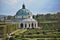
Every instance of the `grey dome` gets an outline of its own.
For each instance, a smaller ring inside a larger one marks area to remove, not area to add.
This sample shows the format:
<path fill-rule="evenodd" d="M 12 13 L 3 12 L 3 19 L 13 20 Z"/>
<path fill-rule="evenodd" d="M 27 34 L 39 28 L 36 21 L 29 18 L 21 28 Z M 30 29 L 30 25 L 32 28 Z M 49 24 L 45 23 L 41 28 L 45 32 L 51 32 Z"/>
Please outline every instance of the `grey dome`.
<path fill-rule="evenodd" d="M 32 15 L 32 11 L 31 13 L 27 8 L 26 10 L 24 3 L 22 6 L 22 9 L 18 10 L 16 14 L 18 16 L 23 16 L 28 15 Z"/>

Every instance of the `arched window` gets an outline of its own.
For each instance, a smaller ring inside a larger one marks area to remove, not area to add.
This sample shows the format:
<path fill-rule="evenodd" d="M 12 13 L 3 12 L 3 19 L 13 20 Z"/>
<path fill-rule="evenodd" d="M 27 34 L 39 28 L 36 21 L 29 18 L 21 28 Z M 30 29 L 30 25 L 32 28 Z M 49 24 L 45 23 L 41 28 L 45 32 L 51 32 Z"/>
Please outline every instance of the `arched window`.
<path fill-rule="evenodd" d="M 22 24 L 21 22 L 20 27 L 23 28 L 23 23 Z"/>
<path fill-rule="evenodd" d="M 30 23 L 29 26 L 30 28 Z"/>
<path fill-rule="evenodd" d="M 36 28 L 36 23 L 35 26 Z"/>
<path fill-rule="evenodd" d="M 23 19 L 23 16 L 22 17 Z"/>
<path fill-rule="evenodd" d="M 30 16 L 27 17 L 30 18 Z"/>
<path fill-rule="evenodd" d="M 32 24 L 32 28 L 35 28 L 33 26 L 33 22 Z"/>

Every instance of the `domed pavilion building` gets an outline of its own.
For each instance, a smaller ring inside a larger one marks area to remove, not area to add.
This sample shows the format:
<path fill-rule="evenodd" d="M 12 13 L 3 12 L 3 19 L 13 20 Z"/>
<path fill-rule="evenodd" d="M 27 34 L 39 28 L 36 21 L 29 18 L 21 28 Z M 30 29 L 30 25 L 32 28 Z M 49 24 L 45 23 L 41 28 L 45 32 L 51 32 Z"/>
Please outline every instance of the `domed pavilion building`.
<path fill-rule="evenodd" d="M 30 10 L 26 9 L 24 4 L 23 4 L 21 9 L 17 11 L 16 15 L 14 17 L 16 18 L 12 21 L 15 22 L 17 22 L 19 24 L 19 28 L 38 28 L 38 22 L 34 19 L 31 17 L 33 16 L 31 11 L 30 13 Z"/>

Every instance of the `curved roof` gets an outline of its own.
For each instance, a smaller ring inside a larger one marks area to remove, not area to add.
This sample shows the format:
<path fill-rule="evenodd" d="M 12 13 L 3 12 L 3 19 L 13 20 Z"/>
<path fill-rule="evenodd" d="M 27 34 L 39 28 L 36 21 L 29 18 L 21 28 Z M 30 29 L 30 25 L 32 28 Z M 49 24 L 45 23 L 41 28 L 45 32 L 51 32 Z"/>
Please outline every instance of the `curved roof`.
<path fill-rule="evenodd" d="M 28 19 L 24 19 L 23 22 L 38 22 L 34 19 L 30 18 Z"/>
<path fill-rule="evenodd" d="M 17 18 L 12 21 L 14 22 L 38 22 L 34 19 L 30 18 L 25 19 L 19 18 Z"/>
<path fill-rule="evenodd" d="M 18 16 L 30 15 L 32 15 L 32 11 L 31 13 L 27 8 L 26 10 L 24 3 L 22 6 L 22 9 L 18 10 L 16 14 Z"/>
<path fill-rule="evenodd" d="M 21 16 L 32 15 L 32 13 L 27 9 L 26 9 L 24 4 L 23 3 L 22 9 L 18 10 L 15 16 Z M 35 19 L 31 18 L 26 18 L 28 19 L 24 18 L 16 18 L 12 21 L 15 22 L 37 22 Z"/>
<path fill-rule="evenodd" d="M 23 22 L 21 21 L 25 19 L 23 18 L 24 19 L 21 18 L 16 18 L 12 21 L 15 22 Z"/>

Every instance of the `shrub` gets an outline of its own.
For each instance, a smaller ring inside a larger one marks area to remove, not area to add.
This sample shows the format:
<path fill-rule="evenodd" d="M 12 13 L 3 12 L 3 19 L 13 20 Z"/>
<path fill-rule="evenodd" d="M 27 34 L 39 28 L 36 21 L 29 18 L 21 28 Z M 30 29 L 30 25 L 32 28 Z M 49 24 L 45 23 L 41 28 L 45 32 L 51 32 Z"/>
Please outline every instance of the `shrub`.
<path fill-rule="evenodd" d="M 15 35 L 15 38 L 18 38 L 19 36 L 20 35 Z"/>
<path fill-rule="evenodd" d="M 28 33 L 28 35 L 32 35 L 32 33 Z"/>
<path fill-rule="evenodd" d="M 27 39 L 21 39 L 24 40 L 29 40 Z"/>
<path fill-rule="evenodd" d="M 43 39 L 36 39 L 39 40 L 45 40 Z"/>
<path fill-rule="evenodd" d="M 36 34 L 40 34 L 38 31 Z"/>
<path fill-rule="evenodd" d="M 12 36 L 9 40 L 15 40 Z"/>

